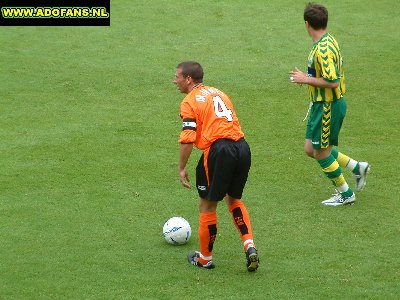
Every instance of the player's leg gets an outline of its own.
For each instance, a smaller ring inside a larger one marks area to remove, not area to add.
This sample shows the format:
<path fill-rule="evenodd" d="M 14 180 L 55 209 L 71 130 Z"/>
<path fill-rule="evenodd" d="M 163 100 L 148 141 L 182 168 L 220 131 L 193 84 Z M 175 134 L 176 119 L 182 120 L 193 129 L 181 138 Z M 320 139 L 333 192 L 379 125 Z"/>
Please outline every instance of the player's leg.
<path fill-rule="evenodd" d="M 212 252 L 217 233 L 217 217 L 216 210 L 218 202 L 205 199 L 208 197 L 210 186 L 209 184 L 208 171 L 205 165 L 205 161 L 207 161 L 207 156 L 205 158 L 203 153 L 198 163 L 196 170 L 196 184 L 200 198 L 199 207 L 199 225 L 198 232 L 200 247 L 200 251 L 193 251 L 189 253 L 188 258 L 189 262 L 194 265 L 211 269 L 215 267 L 212 260 Z"/>
<path fill-rule="evenodd" d="M 226 200 L 227 205 L 232 216 L 233 222 L 238 231 L 244 246 L 244 251 L 246 255 L 247 263 L 247 268 L 250 272 L 254 271 L 258 268 L 259 262 L 258 252 L 257 252 L 255 243 L 254 242 L 252 228 L 249 214 L 246 207 L 241 199 L 237 199 L 227 195 Z"/>
<path fill-rule="evenodd" d="M 228 195 L 227 194 L 226 201 L 227 205 L 232 217 L 233 222 L 239 233 L 244 247 L 244 251 L 247 251 L 248 247 L 255 247 L 255 243 L 254 243 L 251 223 L 249 214 L 245 205 L 241 199 L 234 198 Z"/>
<path fill-rule="evenodd" d="M 332 182 L 339 194 L 327 200 L 322 202 L 322 204 L 336 206 L 351 203 L 355 201 L 355 197 L 353 191 L 348 185 L 342 173 L 342 169 L 337 161 L 334 157 L 331 152 L 332 145 L 338 145 L 338 138 L 340 130 L 346 111 L 346 105 L 343 99 L 335 102 L 325 103 L 319 103 L 313 106 L 314 110 L 310 117 L 311 121 L 309 122 L 310 126 L 307 130 L 307 137 L 310 137 L 311 143 L 314 149 L 313 152 L 313 156 L 318 162 L 324 173 Z"/>
<path fill-rule="evenodd" d="M 251 154 L 250 149 L 246 141 L 242 139 L 230 145 L 236 149 L 233 152 L 237 155 L 235 160 L 236 164 L 232 179 L 228 189 L 228 193 L 225 199 L 229 210 L 232 216 L 233 223 L 237 229 L 242 241 L 247 260 L 247 268 L 250 272 L 254 271 L 258 268 L 259 262 L 258 254 L 256 248 L 253 238 L 253 233 L 249 214 L 245 205 L 241 199 L 245 185 L 246 184 L 251 164 Z"/>
<path fill-rule="evenodd" d="M 315 124 L 315 119 L 314 114 L 315 116 L 318 105 L 312 105 L 310 111 L 310 116 L 308 120 L 306 130 L 306 134 L 304 146 L 304 151 L 306 155 L 312 158 L 314 158 L 314 150 L 312 142 L 313 135 L 315 134 L 315 128 L 314 130 Z"/>
<path fill-rule="evenodd" d="M 361 191 L 365 185 L 366 183 L 366 176 L 369 172 L 370 170 L 370 166 L 367 162 L 361 161 L 357 161 L 341 152 L 339 152 L 336 148 L 332 148 L 332 154 L 338 162 L 341 167 L 349 169 L 354 175 L 356 179 L 356 191 Z"/>
<path fill-rule="evenodd" d="M 211 269 L 215 267 L 212 258 L 212 254 L 213 248 L 217 233 L 217 217 L 216 210 L 218 202 L 214 201 L 210 201 L 201 197 L 199 206 L 200 214 L 199 227 L 198 232 L 200 247 L 200 251 L 191 252 L 188 257 L 189 258 L 189 262 L 200 267 Z"/>
<path fill-rule="evenodd" d="M 370 169 L 369 163 L 365 162 L 358 162 L 344 154 L 339 152 L 334 148 L 331 153 L 342 167 L 346 167 L 350 169 L 356 177 L 356 191 L 361 191 L 366 183 L 366 176 Z M 331 132 L 330 145 L 338 145 L 338 138 L 339 134 L 346 112 L 347 106 L 346 101 L 343 97 L 342 99 L 336 101 L 331 104 L 332 110 L 332 123 Z"/>
<path fill-rule="evenodd" d="M 306 155 L 312 158 L 314 158 L 314 150 L 313 148 L 311 139 L 307 139 L 307 137 L 304 144 L 304 150 Z"/>
<path fill-rule="evenodd" d="M 232 216 L 232 220 L 240 235 L 244 246 L 244 250 L 246 251 L 249 245 L 254 246 L 252 231 L 249 214 L 244 204 L 241 200 L 243 192 L 248 176 L 251 164 L 251 154 L 250 149 L 246 141 L 243 139 L 230 146 L 235 148 L 235 150 L 231 152 L 236 153 L 237 157 L 234 161 L 236 162 L 234 171 L 225 199 L 225 201 Z"/>
<path fill-rule="evenodd" d="M 331 198 L 322 202 L 323 204 L 336 206 L 351 203 L 355 201 L 355 197 L 353 191 L 348 185 L 342 173 L 342 170 L 339 164 L 330 152 L 330 147 L 323 149 L 314 149 L 314 156 L 316 160 L 317 160 L 322 169 L 324 173 L 331 181 L 335 187 L 339 194 L 335 195 Z"/>

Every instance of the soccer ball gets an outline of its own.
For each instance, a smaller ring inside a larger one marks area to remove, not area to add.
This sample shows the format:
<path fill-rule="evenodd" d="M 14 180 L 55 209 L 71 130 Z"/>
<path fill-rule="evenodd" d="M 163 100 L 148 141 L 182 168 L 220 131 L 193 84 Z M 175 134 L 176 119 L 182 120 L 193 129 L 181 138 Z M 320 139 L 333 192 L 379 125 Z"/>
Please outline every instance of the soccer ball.
<path fill-rule="evenodd" d="M 181 217 L 173 217 L 166 221 L 166 222 L 163 227 L 163 233 L 164 237 L 168 243 L 176 245 L 181 245 L 187 243 L 190 238 L 191 234 L 191 229 L 190 225 L 187 220 Z"/>

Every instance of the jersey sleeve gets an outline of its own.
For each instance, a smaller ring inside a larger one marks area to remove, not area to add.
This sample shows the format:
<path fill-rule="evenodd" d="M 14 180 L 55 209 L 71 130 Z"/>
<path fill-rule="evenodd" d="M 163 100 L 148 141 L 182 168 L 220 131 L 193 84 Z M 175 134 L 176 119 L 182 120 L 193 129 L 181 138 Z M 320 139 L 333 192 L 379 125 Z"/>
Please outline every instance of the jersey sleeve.
<path fill-rule="evenodd" d="M 178 141 L 180 143 L 194 143 L 196 140 L 196 132 L 197 128 L 196 115 L 193 108 L 190 104 L 189 102 L 185 101 L 181 103 L 180 116 L 182 120 L 182 130 L 180 134 L 180 137 Z"/>
<path fill-rule="evenodd" d="M 319 54 L 319 62 L 321 69 L 321 74 L 324 80 L 330 82 L 338 82 L 340 79 L 340 75 L 339 70 L 337 64 L 334 59 L 334 52 L 333 54 L 331 50 L 325 49 L 325 51 L 321 51 Z"/>

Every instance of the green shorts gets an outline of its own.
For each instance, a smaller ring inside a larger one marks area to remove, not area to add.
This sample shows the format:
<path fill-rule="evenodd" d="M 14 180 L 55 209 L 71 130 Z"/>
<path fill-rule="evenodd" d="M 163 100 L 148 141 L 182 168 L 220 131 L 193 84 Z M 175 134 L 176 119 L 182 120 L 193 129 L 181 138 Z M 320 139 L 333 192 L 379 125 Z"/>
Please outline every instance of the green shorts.
<path fill-rule="evenodd" d="M 306 139 L 310 139 L 314 149 L 323 149 L 329 146 L 338 146 L 339 133 L 346 113 L 346 102 L 344 98 L 342 98 L 333 102 L 326 103 L 322 102 L 314 102 L 311 108 L 310 115 L 307 125 L 306 134 Z"/>

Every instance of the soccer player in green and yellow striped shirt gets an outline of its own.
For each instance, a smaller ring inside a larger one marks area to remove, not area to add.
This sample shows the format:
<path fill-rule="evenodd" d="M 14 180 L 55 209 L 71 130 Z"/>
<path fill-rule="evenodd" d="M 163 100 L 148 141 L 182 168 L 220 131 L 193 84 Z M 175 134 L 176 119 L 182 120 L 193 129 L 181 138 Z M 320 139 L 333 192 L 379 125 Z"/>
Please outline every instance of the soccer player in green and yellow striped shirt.
<path fill-rule="evenodd" d="M 310 116 L 307 124 L 306 137 L 304 148 L 307 155 L 317 160 L 323 171 L 332 182 L 336 189 L 337 193 L 327 200 L 321 202 L 325 205 L 334 206 L 355 203 L 355 195 L 343 176 L 341 167 L 348 167 L 356 177 L 356 191 L 361 191 L 365 184 L 366 176 L 370 168 L 368 162 L 359 162 L 339 152 L 331 146 L 338 146 L 339 133 L 346 113 L 346 103 L 344 96 L 346 91 L 342 57 L 338 43 L 327 31 L 328 15 L 327 9 L 319 4 L 309 3 L 304 10 L 304 19 L 306 28 L 314 43 L 308 58 L 308 70 L 305 74 L 297 68 L 289 74 L 291 81 L 296 84 L 307 84 L 309 97 L 311 103 Z"/>

